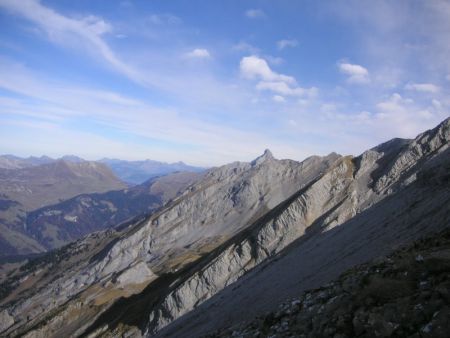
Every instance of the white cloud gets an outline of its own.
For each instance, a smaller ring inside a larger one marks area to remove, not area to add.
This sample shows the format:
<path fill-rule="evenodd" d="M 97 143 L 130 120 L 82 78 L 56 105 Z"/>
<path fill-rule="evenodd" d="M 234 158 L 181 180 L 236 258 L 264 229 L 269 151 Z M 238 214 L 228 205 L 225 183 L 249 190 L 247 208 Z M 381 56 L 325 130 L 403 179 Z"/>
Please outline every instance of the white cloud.
<path fill-rule="evenodd" d="M 408 104 L 412 103 L 411 101 L 407 101 L 403 99 L 401 95 L 397 93 L 393 93 L 387 100 L 380 102 L 376 105 L 378 109 L 379 113 L 376 115 L 380 118 L 385 118 L 391 115 L 399 115 L 404 113 L 407 111 L 405 107 Z"/>
<path fill-rule="evenodd" d="M 89 15 L 81 19 L 85 24 L 85 27 L 91 31 L 94 34 L 99 36 L 105 34 L 105 33 L 109 33 L 113 30 L 111 25 L 103 20 L 103 19 L 93 15 Z"/>
<path fill-rule="evenodd" d="M 314 97 L 317 95 L 318 89 L 314 87 L 307 89 L 296 86 L 295 87 L 291 87 L 284 82 L 279 81 L 277 82 L 260 81 L 256 86 L 256 90 L 268 90 L 282 95 L 289 96 L 299 96 L 299 97 L 303 96 Z"/>
<path fill-rule="evenodd" d="M 387 99 L 376 104 L 377 113 L 373 116 L 372 123 L 378 126 L 378 128 L 384 132 L 391 130 L 391 135 L 395 132 L 397 137 L 410 137 L 414 136 L 428 127 L 432 127 L 440 121 L 443 117 L 439 105 L 437 108 L 435 103 L 428 106 L 420 105 L 413 100 L 408 98 L 403 98 L 399 93 L 394 93 Z"/>
<path fill-rule="evenodd" d="M 298 41 L 294 39 L 282 39 L 277 42 L 277 46 L 279 50 L 282 50 L 287 47 L 295 47 L 298 45 Z"/>
<path fill-rule="evenodd" d="M 201 48 L 197 48 L 185 54 L 187 58 L 193 58 L 206 59 L 210 58 L 210 54 L 208 50 L 206 49 Z"/>
<path fill-rule="evenodd" d="M 251 79 L 261 79 L 267 81 L 279 81 L 293 84 L 297 83 L 293 77 L 277 73 L 271 70 L 267 62 L 263 59 L 257 56 L 248 56 L 242 58 L 240 62 L 240 71 L 242 75 L 246 78 Z"/>
<path fill-rule="evenodd" d="M 292 95 L 294 90 L 288 86 L 289 85 L 284 82 L 280 81 L 271 81 L 273 82 L 265 81 L 261 81 L 256 85 L 256 89 L 261 90 L 268 90 L 285 95 Z"/>
<path fill-rule="evenodd" d="M 428 93 L 436 93 L 440 91 L 440 87 L 430 83 L 409 83 L 411 84 L 407 84 L 405 87 L 406 90 L 416 91 Z"/>
<path fill-rule="evenodd" d="M 299 87 L 294 77 L 278 73 L 272 70 L 264 59 L 256 56 L 249 56 L 241 59 L 240 68 L 241 75 L 245 78 L 255 80 L 253 79 L 261 80 L 256 84 L 256 89 L 262 91 L 270 91 L 278 95 L 289 96 L 306 96 L 313 97 L 317 95 L 318 89 L 313 87 L 308 89 Z"/>
<path fill-rule="evenodd" d="M 261 18 L 265 18 L 266 16 L 266 14 L 260 9 L 250 9 L 246 11 L 245 14 L 248 18 L 254 19 Z"/>
<path fill-rule="evenodd" d="M 348 76 L 348 82 L 351 83 L 356 83 L 360 84 L 367 83 L 370 81 L 369 77 L 369 73 L 367 69 L 360 65 L 347 63 L 343 62 L 341 62 L 337 64 L 340 71 L 340 72 Z"/>

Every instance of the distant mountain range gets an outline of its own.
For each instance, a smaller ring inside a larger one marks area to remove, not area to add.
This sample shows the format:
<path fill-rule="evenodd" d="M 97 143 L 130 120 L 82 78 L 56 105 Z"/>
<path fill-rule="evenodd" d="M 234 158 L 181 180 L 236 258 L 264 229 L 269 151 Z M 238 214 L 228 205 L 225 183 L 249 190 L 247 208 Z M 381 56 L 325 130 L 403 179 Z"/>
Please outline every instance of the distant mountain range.
<path fill-rule="evenodd" d="M 167 175 L 154 176 L 142 184 L 131 187 L 117 177 L 106 163 L 87 161 L 75 156 L 65 156 L 56 160 L 46 156 L 23 158 L 10 155 L 0 156 L 0 185 L 0 256 L 27 254 L 43 252 L 61 246 L 92 232 L 116 225 L 126 220 L 156 209 L 178 194 L 202 175 L 195 172 L 178 172 Z M 170 172 L 170 165 L 166 165 L 163 172 Z M 146 176 L 153 176 L 157 171 L 156 169 Z M 139 169 L 144 179 L 143 170 L 149 166 Z M 114 161 L 123 165 L 127 161 Z M 186 166 L 177 164 L 176 169 Z M 129 168 L 132 172 L 133 163 Z M 121 173 L 128 174 L 123 169 Z"/>
<path fill-rule="evenodd" d="M 0 169 L 0 194 L 6 199 L 17 201 L 27 210 L 32 210 L 70 198 L 83 193 L 103 192 L 125 188 L 126 184 L 116 177 L 109 167 L 104 164 L 96 162 L 69 162 L 65 160 L 58 160 L 45 164 L 32 166 L 19 169 Z"/>
<path fill-rule="evenodd" d="M 76 156 L 71 155 L 67 155 L 62 157 L 58 159 L 54 159 L 50 157 L 46 156 L 37 157 L 31 156 L 27 158 L 22 158 L 17 156 L 11 155 L 0 155 L 0 168 L 5 169 L 18 169 L 30 167 L 55 162 L 59 160 L 64 160 L 68 162 L 78 163 L 86 161 L 85 160 Z"/>
<path fill-rule="evenodd" d="M 160 162 L 152 160 L 130 161 L 104 158 L 98 162 L 104 163 L 109 166 L 114 173 L 122 180 L 128 183 L 137 184 L 143 183 L 150 178 L 169 174 L 175 172 L 201 172 L 205 170 L 204 168 L 188 165 L 182 162 L 168 163 Z"/>
<path fill-rule="evenodd" d="M 141 214 L 157 209 L 195 180 L 204 169 L 187 165 L 181 162 L 171 164 L 149 160 L 141 161 L 129 161 L 105 159 L 96 162 L 88 161 L 73 155 L 67 155 L 57 159 L 46 156 L 22 158 L 12 155 L 1 155 L 0 160 L 0 256 L 37 253 L 58 247 L 92 232 L 112 226 Z"/>
<path fill-rule="evenodd" d="M 123 181 L 129 184 L 141 184 L 151 178 L 166 175 L 175 172 L 203 172 L 205 168 L 193 166 L 181 162 L 168 163 L 151 160 L 132 161 L 104 158 L 96 162 L 104 163 L 112 170 L 115 175 Z M 54 159 L 47 156 L 22 158 L 14 155 L 0 155 L 0 169 L 19 169 L 51 163 L 61 160 L 70 163 L 81 163 L 87 161 L 77 156 L 71 155 L 66 155 L 58 159 Z"/>

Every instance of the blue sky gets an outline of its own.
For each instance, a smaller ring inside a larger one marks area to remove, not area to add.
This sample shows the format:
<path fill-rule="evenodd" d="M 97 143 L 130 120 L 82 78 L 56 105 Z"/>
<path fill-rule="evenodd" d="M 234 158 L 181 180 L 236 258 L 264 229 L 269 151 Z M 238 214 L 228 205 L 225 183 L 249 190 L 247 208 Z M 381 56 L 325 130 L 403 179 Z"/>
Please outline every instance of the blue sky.
<path fill-rule="evenodd" d="M 126 159 L 152 159 L 172 162 L 180 160 L 197 165 L 217 165 L 236 160 L 249 161 L 269 147 L 277 158 L 301 159 L 314 154 L 323 155 L 332 151 L 355 155 L 393 137 L 413 137 L 449 116 L 450 95 L 450 2 L 442 0 L 420 1 L 362 1 L 358 0 L 338 1 L 211 1 L 183 0 L 112 1 L 86 0 L 74 1 L 0 0 L 0 153 L 11 153 L 22 156 L 75 154 L 88 159 L 111 157 Z"/>

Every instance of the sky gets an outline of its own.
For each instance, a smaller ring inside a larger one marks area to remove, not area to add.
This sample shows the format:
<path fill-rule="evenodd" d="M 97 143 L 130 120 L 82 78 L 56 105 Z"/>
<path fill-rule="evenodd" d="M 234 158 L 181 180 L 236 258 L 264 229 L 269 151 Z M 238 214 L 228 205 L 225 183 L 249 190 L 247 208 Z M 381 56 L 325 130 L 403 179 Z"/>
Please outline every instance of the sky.
<path fill-rule="evenodd" d="M 0 0 L 0 153 L 29 156 L 74 154 L 91 160 L 107 157 L 134 160 L 147 158 L 168 162 L 183 161 L 193 165 L 214 166 L 236 161 L 250 161 L 269 147 L 276 158 L 302 159 L 312 155 L 325 155 L 331 152 L 356 155 L 394 137 L 412 138 L 450 116 L 450 1 L 438 0 L 371 1 L 365 0 L 328 1 L 250 0 L 144 0 L 140 1 L 86 0 Z"/>

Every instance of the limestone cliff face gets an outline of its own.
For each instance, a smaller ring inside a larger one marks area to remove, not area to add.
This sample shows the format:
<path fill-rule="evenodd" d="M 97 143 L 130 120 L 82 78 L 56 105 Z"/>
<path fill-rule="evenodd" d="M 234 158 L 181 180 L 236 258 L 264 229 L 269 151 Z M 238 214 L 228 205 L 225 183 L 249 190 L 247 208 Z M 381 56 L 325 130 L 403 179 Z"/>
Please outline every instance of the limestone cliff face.
<path fill-rule="evenodd" d="M 340 156 L 333 154 L 326 157 L 312 157 L 301 163 L 289 160 L 277 161 L 267 150 L 262 156 L 251 163 L 236 163 L 211 170 L 201 182 L 191 187 L 185 194 L 159 213 L 155 214 L 132 233 L 117 242 L 102 261 L 96 265 L 97 274 L 104 276 L 125 269 L 137 259 L 144 261 L 157 271 L 164 270 L 171 266 L 178 267 L 175 263 L 178 257 L 190 252 L 203 250 L 204 246 L 222 242 L 246 227 L 254 219 L 259 217 L 292 195 L 318 177 L 332 165 Z"/>
<path fill-rule="evenodd" d="M 354 219 L 362 225 L 373 221 L 370 211 L 383 204 L 383 209 L 374 214 L 381 219 L 384 211 L 396 208 L 392 201 L 402 201 L 399 210 L 406 210 L 417 202 L 402 195 L 420 198 L 420 186 L 434 178 L 443 183 L 435 186 L 444 198 L 449 185 L 445 175 L 448 170 L 450 123 L 448 119 L 437 127 L 420 135 L 414 140 L 394 140 L 372 149 L 355 158 L 331 154 L 326 157 L 311 157 L 300 163 L 288 160 L 275 160 L 269 150 L 251 163 L 234 163 L 210 170 L 201 181 L 188 188 L 183 194 L 149 218 L 115 231 L 93 235 L 66 248 L 60 255 L 70 257 L 67 261 L 45 262 L 36 269 L 28 267 L 20 278 L 28 278 L 33 288 L 13 290 L 1 306 L 0 318 L 6 318 L 1 326 L 4 334 L 14 336 L 26 333 L 31 337 L 88 334 L 92 336 L 151 336 L 170 327 L 175 320 L 199 308 L 207 301 L 232 284 L 239 284 L 244 281 L 262 266 L 274 266 L 278 255 L 288 255 L 289 248 L 299 242 L 319 238 L 337 227 Z M 308 248 L 308 254 L 321 257 L 321 247 Z M 335 249 L 351 247 L 352 243 L 342 239 Z M 366 251 L 359 247 L 364 258 L 376 254 L 376 250 Z M 414 214 L 403 222 L 414 222 L 420 218 L 420 214 Z M 383 231 L 380 224 L 373 227 L 372 232 Z M 427 230 L 421 228 L 413 230 L 416 236 Z M 17 291 L 23 291 L 27 297 L 20 297 Z"/>

